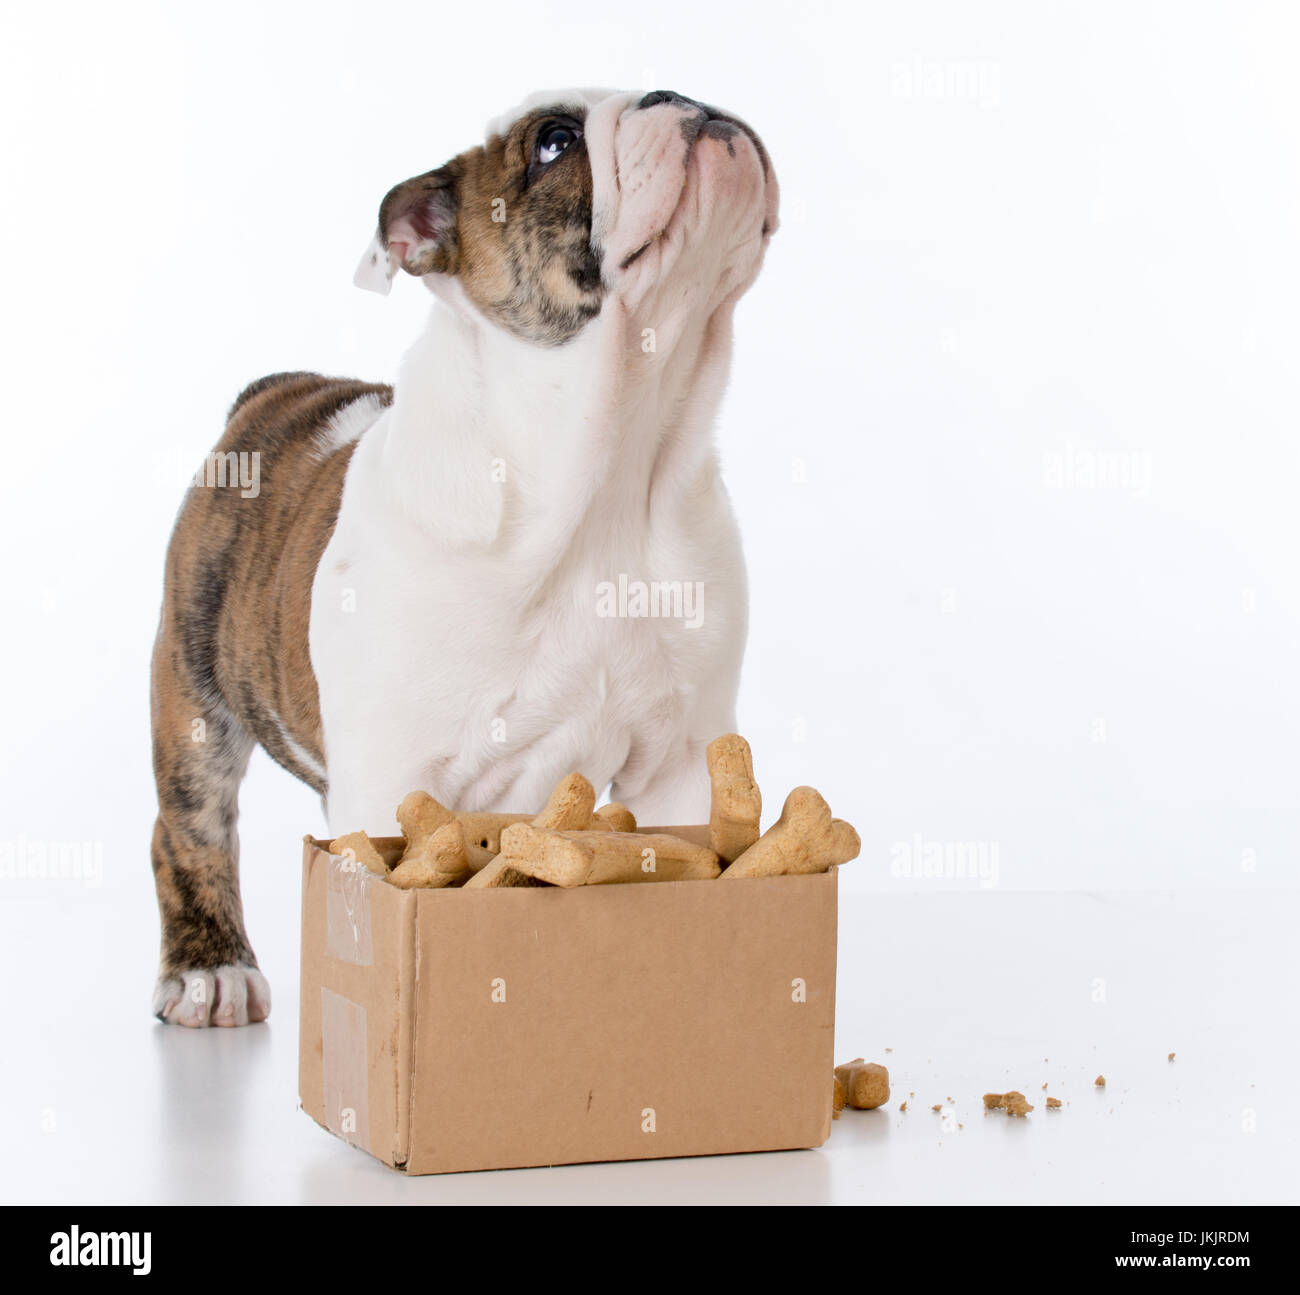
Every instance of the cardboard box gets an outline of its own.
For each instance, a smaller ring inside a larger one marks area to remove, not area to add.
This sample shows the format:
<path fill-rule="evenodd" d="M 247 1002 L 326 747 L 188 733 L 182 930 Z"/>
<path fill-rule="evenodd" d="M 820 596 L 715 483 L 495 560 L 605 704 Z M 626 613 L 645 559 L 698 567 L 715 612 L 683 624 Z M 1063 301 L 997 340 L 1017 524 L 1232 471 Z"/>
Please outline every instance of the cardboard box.
<path fill-rule="evenodd" d="M 300 1057 L 300 1105 L 323 1127 L 407 1174 L 814 1147 L 827 1140 L 831 1121 L 837 902 L 836 870 L 822 875 L 561 888 L 402 890 L 336 856 L 309 836 L 304 849 Z M 646 829 L 667 831 L 706 842 L 706 828 Z"/>

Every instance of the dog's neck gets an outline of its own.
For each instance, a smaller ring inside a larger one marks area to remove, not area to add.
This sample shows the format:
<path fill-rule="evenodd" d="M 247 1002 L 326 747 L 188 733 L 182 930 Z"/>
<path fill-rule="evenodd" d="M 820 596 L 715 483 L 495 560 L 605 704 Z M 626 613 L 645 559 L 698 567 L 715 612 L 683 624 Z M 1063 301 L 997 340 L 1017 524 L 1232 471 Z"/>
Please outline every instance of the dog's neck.
<path fill-rule="evenodd" d="M 666 513 L 711 484 L 717 472 L 711 429 L 729 369 L 732 302 L 678 318 L 650 334 L 613 299 L 576 339 L 559 348 L 526 344 L 460 307 L 435 304 L 428 326 L 401 364 L 383 464 L 398 505 L 437 541 L 456 547 L 507 545 L 513 557 L 521 543 L 540 561 L 553 560 L 595 528 L 608 535 L 611 520 L 635 516 L 653 527 L 669 523 Z"/>

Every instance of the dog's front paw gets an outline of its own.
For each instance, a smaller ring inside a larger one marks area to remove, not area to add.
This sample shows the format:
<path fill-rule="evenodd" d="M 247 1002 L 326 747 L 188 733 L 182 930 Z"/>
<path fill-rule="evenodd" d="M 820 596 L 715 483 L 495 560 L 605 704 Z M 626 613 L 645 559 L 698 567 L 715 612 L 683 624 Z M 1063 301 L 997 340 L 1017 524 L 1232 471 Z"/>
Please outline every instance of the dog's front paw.
<path fill-rule="evenodd" d="M 205 969 L 192 969 L 160 974 L 154 993 L 153 1012 L 161 1022 L 195 1028 L 210 1026 L 241 1026 L 265 1020 L 270 1012 L 271 998 L 269 984 L 256 967 L 240 963 Z"/>

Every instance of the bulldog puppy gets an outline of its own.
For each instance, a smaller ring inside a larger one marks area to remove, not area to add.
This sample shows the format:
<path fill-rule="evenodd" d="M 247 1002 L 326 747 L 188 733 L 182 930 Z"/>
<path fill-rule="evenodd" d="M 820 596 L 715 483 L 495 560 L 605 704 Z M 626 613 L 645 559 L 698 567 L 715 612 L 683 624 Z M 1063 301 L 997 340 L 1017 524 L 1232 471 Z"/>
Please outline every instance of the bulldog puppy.
<path fill-rule="evenodd" d="M 332 832 L 391 833 L 395 806 L 415 787 L 460 810 L 531 812 L 563 775 L 578 768 L 647 823 L 706 822 L 705 746 L 732 730 L 748 610 L 740 538 L 719 474 L 710 428 L 728 375 L 733 305 L 755 278 L 777 221 L 777 184 L 760 138 L 738 118 L 672 92 L 572 91 L 537 95 L 490 125 L 485 142 L 390 190 L 357 281 L 384 291 L 399 270 L 420 279 L 438 300 L 392 386 L 298 372 L 263 377 L 239 394 L 212 460 L 237 466 L 258 455 L 258 491 L 193 485 L 171 538 L 152 678 L 153 750 L 160 807 L 151 850 L 162 922 L 162 958 L 153 1011 L 167 1023 L 232 1026 L 266 1018 L 271 998 L 246 934 L 238 885 L 237 792 L 255 743 L 323 795 Z"/>

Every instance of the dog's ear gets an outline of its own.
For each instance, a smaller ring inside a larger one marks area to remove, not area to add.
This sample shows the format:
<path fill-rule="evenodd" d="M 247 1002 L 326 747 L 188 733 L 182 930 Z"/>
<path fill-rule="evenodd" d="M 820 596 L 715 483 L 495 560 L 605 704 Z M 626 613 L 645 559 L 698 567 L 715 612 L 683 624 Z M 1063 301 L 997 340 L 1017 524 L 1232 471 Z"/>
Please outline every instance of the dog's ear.
<path fill-rule="evenodd" d="M 399 267 L 418 277 L 431 273 L 454 273 L 457 253 L 456 225 L 458 202 L 456 178 L 450 165 L 404 181 L 391 189 L 381 204 L 378 229 L 363 257 L 354 277 L 357 286 L 386 294 Z"/>

